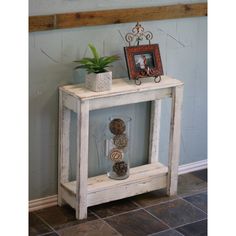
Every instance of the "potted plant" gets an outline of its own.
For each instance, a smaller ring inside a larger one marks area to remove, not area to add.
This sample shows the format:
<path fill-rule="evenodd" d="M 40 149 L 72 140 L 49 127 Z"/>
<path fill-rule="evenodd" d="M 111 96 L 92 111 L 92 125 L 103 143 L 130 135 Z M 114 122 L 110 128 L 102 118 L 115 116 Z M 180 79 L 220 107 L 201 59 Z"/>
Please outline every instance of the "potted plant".
<path fill-rule="evenodd" d="M 87 73 L 85 80 L 85 85 L 89 90 L 96 91 L 103 91 L 110 90 L 112 85 L 112 72 L 106 69 L 113 63 L 113 62 L 118 60 L 120 58 L 116 55 L 108 56 L 101 57 L 95 47 L 91 44 L 88 45 L 93 55 L 93 58 L 90 58 L 86 57 L 78 61 L 73 61 L 78 63 L 81 64 L 74 69 L 82 68 L 86 69 Z"/>

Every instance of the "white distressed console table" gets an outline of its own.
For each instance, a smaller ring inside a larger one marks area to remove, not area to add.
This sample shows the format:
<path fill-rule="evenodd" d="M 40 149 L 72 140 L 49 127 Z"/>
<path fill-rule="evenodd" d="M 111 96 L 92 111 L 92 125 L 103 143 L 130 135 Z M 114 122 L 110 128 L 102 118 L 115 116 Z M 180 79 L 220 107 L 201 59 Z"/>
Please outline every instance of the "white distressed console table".
<path fill-rule="evenodd" d="M 87 217 L 87 207 L 123 198 L 166 187 L 168 195 L 174 195 L 177 191 L 178 169 L 180 141 L 181 112 L 183 93 L 183 82 L 163 75 L 160 83 L 149 82 L 145 82 L 138 86 L 132 81 L 124 79 L 113 79 L 112 90 L 104 92 L 93 92 L 88 90 L 82 85 L 68 85 L 59 88 L 59 129 L 58 194 L 58 205 L 66 203 L 76 209 L 76 219 L 83 219 Z M 122 180 L 113 180 L 104 175 L 88 178 L 88 150 L 89 128 L 89 112 L 93 110 L 143 102 L 152 101 L 151 110 L 150 132 L 149 149 L 149 164 L 131 168 L 129 178 Z M 172 101 L 169 146 L 169 157 L 168 166 L 165 166 L 158 161 L 160 114 L 160 100 L 167 97 L 171 97 Z M 70 111 L 77 112 L 77 162 L 76 181 L 69 182 L 69 153 Z"/>

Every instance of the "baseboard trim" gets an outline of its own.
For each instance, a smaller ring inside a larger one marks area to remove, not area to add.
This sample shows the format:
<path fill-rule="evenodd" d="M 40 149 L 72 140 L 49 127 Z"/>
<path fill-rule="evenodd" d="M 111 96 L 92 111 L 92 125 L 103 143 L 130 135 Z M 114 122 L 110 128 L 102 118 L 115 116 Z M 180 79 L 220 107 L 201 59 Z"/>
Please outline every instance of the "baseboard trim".
<path fill-rule="evenodd" d="M 57 195 L 54 195 L 50 196 L 42 198 L 29 201 L 29 210 L 30 212 L 57 205 Z M 207 168 L 207 160 L 204 160 L 200 161 L 187 164 L 181 165 L 179 166 L 178 173 L 179 175 L 189 173 L 194 171 L 201 170 Z"/>
<path fill-rule="evenodd" d="M 29 201 L 29 210 L 30 212 L 38 210 L 49 207 L 57 205 L 57 195 L 54 195 L 50 196 L 42 198 Z"/>
<path fill-rule="evenodd" d="M 180 175 L 200 170 L 208 168 L 207 167 L 207 159 L 203 160 L 196 162 L 191 163 L 182 165 L 179 166 L 178 173 Z"/>

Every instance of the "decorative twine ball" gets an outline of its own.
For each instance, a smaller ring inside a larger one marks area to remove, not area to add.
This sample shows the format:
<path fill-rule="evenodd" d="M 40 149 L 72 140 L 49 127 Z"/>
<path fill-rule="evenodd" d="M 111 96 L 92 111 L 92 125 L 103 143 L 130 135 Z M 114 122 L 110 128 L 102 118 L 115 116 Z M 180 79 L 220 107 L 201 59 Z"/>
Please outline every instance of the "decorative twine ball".
<path fill-rule="evenodd" d="M 117 135 L 113 137 L 113 141 L 115 146 L 120 149 L 122 149 L 126 147 L 127 147 L 128 143 L 128 139 L 126 134 L 120 134 L 122 135 Z"/>
<path fill-rule="evenodd" d="M 119 176 L 124 176 L 127 172 L 128 168 L 127 164 L 123 161 L 119 162 L 116 162 L 113 166 L 113 171 Z"/>
<path fill-rule="evenodd" d="M 114 148 L 110 151 L 109 156 L 109 157 L 112 161 L 117 162 L 122 160 L 123 158 L 123 154 L 122 150 L 115 148 Z"/>
<path fill-rule="evenodd" d="M 110 122 L 109 127 L 109 128 L 112 134 L 113 133 L 115 135 L 119 135 L 124 133 L 122 132 L 124 132 L 126 128 L 125 123 L 122 119 L 116 118 L 117 119 L 114 119 Z"/>

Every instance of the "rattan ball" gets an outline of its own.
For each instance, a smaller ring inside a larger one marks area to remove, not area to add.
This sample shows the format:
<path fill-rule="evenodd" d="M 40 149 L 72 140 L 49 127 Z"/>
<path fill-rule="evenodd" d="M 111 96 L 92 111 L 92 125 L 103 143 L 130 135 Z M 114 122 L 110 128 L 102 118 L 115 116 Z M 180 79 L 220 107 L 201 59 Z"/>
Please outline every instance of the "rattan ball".
<path fill-rule="evenodd" d="M 122 161 L 123 157 L 123 153 L 122 150 L 115 148 L 114 148 L 110 151 L 109 156 L 109 158 L 113 161 L 115 162 Z"/>
<path fill-rule="evenodd" d="M 113 166 L 113 171 L 119 176 L 123 176 L 127 173 L 128 167 L 127 163 L 126 163 L 123 161 L 119 162 L 116 162 Z"/>
<path fill-rule="evenodd" d="M 113 142 L 116 147 L 120 149 L 125 149 L 123 148 L 127 147 L 128 143 L 128 139 L 126 134 L 120 134 L 122 135 L 117 135 L 113 137 Z"/>
<path fill-rule="evenodd" d="M 109 128 L 112 134 L 113 133 L 115 135 L 119 135 L 124 133 L 122 132 L 124 132 L 126 128 L 125 123 L 122 119 L 116 118 L 117 119 L 114 119 L 110 122 L 109 127 Z"/>

